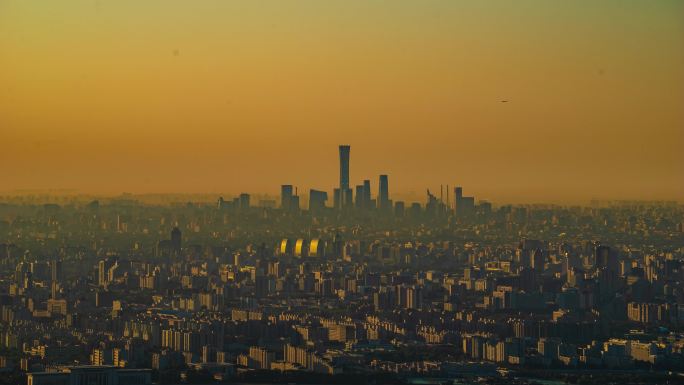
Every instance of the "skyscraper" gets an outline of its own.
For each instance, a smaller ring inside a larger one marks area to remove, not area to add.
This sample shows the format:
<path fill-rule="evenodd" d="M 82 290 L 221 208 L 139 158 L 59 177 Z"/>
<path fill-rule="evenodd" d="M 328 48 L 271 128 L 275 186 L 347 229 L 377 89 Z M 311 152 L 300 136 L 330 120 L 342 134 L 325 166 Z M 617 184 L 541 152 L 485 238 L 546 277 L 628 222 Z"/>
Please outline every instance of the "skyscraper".
<path fill-rule="evenodd" d="M 309 196 L 309 211 L 313 213 L 319 213 L 325 209 L 326 202 L 328 198 L 327 192 L 311 189 Z"/>
<path fill-rule="evenodd" d="M 389 207 L 389 200 L 388 179 L 388 175 L 379 175 L 379 188 L 378 207 L 383 210 L 387 210 Z"/>
<path fill-rule="evenodd" d="M 239 197 L 239 206 L 241 210 L 246 210 L 250 208 L 250 195 L 246 193 L 242 193 Z"/>
<path fill-rule="evenodd" d="M 353 202 L 353 192 L 350 187 L 349 178 L 350 145 L 339 145 L 340 165 L 340 181 L 339 192 L 335 192 L 335 196 L 336 208 L 343 208 L 350 207 Z"/>
<path fill-rule="evenodd" d="M 350 149 L 350 145 L 339 145 L 340 167 L 340 184 L 339 186 L 341 190 L 349 189 L 349 171 Z"/>
<path fill-rule="evenodd" d="M 364 180 L 362 185 L 357 185 L 355 189 L 356 193 L 356 208 L 362 210 L 368 210 L 374 207 L 371 200 L 371 189 L 369 180 Z"/>
<path fill-rule="evenodd" d="M 293 193 L 293 186 L 291 185 L 282 185 L 281 188 L 281 209 L 288 211 L 290 210 L 292 201 Z"/>
<path fill-rule="evenodd" d="M 364 180 L 363 185 L 364 186 L 363 190 L 364 196 L 363 195 L 364 208 L 367 210 L 372 208 L 371 199 L 371 191 L 370 180 Z"/>
<path fill-rule="evenodd" d="M 462 187 L 454 187 L 454 209 L 456 216 L 465 216 L 469 215 L 473 213 L 475 209 L 474 197 L 463 196 L 463 192 Z"/>
<path fill-rule="evenodd" d="M 463 196 L 462 187 L 455 187 L 454 190 L 454 198 L 455 202 L 458 202 Z"/>
<path fill-rule="evenodd" d="M 356 208 L 359 209 L 364 209 L 365 207 L 365 198 L 364 185 L 358 185 L 355 187 L 356 193 Z"/>

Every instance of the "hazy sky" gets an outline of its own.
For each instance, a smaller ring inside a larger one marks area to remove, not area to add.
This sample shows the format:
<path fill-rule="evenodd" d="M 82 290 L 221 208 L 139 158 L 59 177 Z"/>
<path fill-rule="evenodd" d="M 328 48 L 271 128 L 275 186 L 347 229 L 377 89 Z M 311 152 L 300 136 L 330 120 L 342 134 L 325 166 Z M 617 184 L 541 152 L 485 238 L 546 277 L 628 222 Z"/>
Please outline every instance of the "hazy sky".
<path fill-rule="evenodd" d="M 370 178 L 376 193 L 378 173 L 389 173 L 391 193 L 439 189 L 439 184 L 464 185 L 465 193 L 498 201 L 585 201 L 593 198 L 684 199 L 684 1 L 349 1 L 171 1 L 54 1 L 0 0 L 0 190 L 64 188 L 94 193 L 144 192 L 277 192 L 283 183 L 329 190 L 339 182 L 337 144 L 351 144 L 351 184 Z"/>

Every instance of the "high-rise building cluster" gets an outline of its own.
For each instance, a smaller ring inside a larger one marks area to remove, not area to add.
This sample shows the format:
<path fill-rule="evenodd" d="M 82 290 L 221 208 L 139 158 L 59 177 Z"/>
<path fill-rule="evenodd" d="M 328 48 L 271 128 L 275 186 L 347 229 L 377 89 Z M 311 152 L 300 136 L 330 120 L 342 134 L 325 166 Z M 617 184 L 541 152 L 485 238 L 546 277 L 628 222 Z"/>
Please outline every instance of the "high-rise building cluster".
<path fill-rule="evenodd" d="M 388 175 L 361 180 L 351 188 L 349 146 L 340 146 L 340 182 L 330 203 L 327 191 L 310 189 L 305 210 L 295 185 L 281 185 L 280 203 L 243 193 L 232 199 L 188 202 L 185 197 L 169 198 L 166 204 L 143 204 L 141 195 L 96 199 L 76 197 L 0 197 L 0 382 L 29 385 L 191 383 L 447 383 L 522 384 L 571 379 L 577 383 L 609 383 L 617 372 L 634 384 L 677 383 L 684 372 L 684 206 L 673 202 L 595 202 L 585 206 L 543 205 L 495 205 L 464 195 L 462 187 L 440 186 L 439 191 L 427 191 L 425 202 L 392 201 Z"/>
<path fill-rule="evenodd" d="M 390 199 L 389 186 L 389 177 L 386 173 L 378 176 L 377 183 L 377 196 L 373 196 L 370 178 L 366 179 L 352 189 L 350 183 L 350 165 L 351 147 L 347 145 L 339 145 L 339 186 L 333 189 L 333 201 L 331 207 L 328 202 L 328 192 L 315 189 L 309 189 L 309 203 L 308 208 L 311 213 L 319 214 L 328 212 L 357 213 L 371 212 L 379 216 L 403 216 L 409 214 L 416 216 L 424 215 L 433 216 L 466 216 L 473 215 L 476 209 L 475 198 L 463 196 L 462 187 L 455 187 L 453 193 L 454 197 L 453 206 L 449 201 L 449 188 L 447 184 L 446 202 L 444 198 L 443 186 L 440 187 L 440 194 L 439 199 L 428 191 L 425 207 L 417 202 L 412 202 L 410 206 L 410 212 L 406 213 L 406 203 L 402 201 L 394 201 Z M 280 208 L 288 212 L 296 212 L 301 209 L 296 190 L 292 185 L 281 185 L 281 191 Z M 491 205 L 487 202 L 481 202 L 480 206 L 484 209 L 490 209 Z"/>

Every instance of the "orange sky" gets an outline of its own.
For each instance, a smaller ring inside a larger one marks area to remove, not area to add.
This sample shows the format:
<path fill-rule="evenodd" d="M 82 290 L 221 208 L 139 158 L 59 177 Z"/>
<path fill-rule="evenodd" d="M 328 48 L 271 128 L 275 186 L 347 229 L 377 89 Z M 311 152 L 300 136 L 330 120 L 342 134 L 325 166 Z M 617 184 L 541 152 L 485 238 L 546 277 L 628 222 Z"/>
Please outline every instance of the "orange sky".
<path fill-rule="evenodd" d="M 463 185 L 466 193 L 500 202 L 541 201 L 585 202 L 592 198 L 645 199 L 684 199 L 684 2 L 678 1 L 471 1 L 191 1 L 100 1 L 34 2 L 0 1 L 0 191 L 9 192 L 20 189 L 76 189 L 88 193 L 153 192 L 277 192 L 281 183 L 328 190 L 338 183 L 337 144 L 351 144 L 351 184 L 370 178 L 377 192 L 377 174 L 389 173 L 391 194 L 438 190 L 440 184 Z"/>

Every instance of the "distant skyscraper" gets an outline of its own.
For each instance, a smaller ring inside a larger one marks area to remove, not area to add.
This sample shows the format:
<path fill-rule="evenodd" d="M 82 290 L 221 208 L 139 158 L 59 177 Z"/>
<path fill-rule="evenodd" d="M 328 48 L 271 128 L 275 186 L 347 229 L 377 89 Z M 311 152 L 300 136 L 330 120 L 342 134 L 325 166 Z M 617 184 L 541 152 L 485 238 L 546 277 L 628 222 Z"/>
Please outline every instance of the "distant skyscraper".
<path fill-rule="evenodd" d="M 389 207 L 389 198 L 388 179 L 388 175 L 379 175 L 379 187 L 378 206 L 380 209 L 387 210 Z"/>
<path fill-rule="evenodd" d="M 339 145 L 340 165 L 340 182 L 339 191 L 335 196 L 337 204 L 336 203 L 336 208 L 343 208 L 348 207 L 352 204 L 353 196 L 353 191 L 351 190 L 349 182 L 350 178 L 349 168 L 350 158 L 350 145 Z"/>
<path fill-rule="evenodd" d="M 288 211 L 290 210 L 292 201 L 293 193 L 293 186 L 291 185 L 282 185 L 281 188 L 281 209 Z"/>
<path fill-rule="evenodd" d="M 370 180 L 364 180 L 363 186 L 364 186 L 363 190 L 364 196 L 363 195 L 364 208 L 366 209 L 370 209 L 372 205 L 371 204 L 371 191 Z"/>
<path fill-rule="evenodd" d="M 326 202 L 328 198 L 328 192 L 311 189 L 309 197 L 309 212 L 319 212 L 325 208 Z"/>
<path fill-rule="evenodd" d="M 239 197 L 239 203 L 240 209 L 241 209 L 245 210 L 250 208 L 250 195 L 246 193 L 242 193 Z"/>
<path fill-rule="evenodd" d="M 349 172 L 350 150 L 350 145 L 339 145 L 340 167 L 340 184 L 339 186 L 341 190 L 349 189 L 350 185 L 349 184 Z"/>
<path fill-rule="evenodd" d="M 474 197 L 463 196 L 463 192 L 462 187 L 454 187 L 454 202 L 455 214 L 458 216 L 465 216 L 469 215 L 473 213 L 475 209 Z"/>
<path fill-rule="evenodd" d="M 355 187 L 356 193 L 356 208 L 359 209 L 364 209 L 365 207 L 365 200 L 364 202 L 365 196 L 364 189 L 364 185 L 358 185 Z"/>

